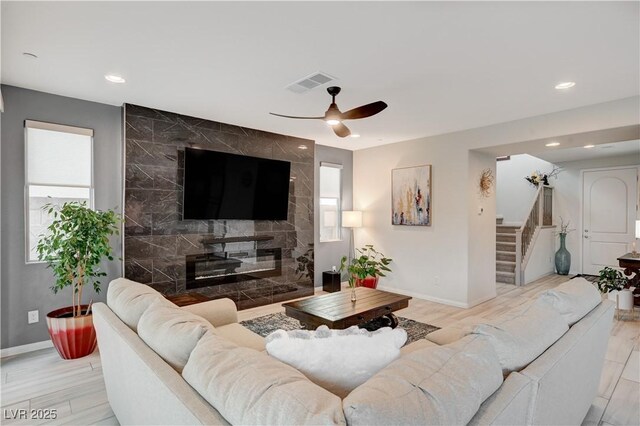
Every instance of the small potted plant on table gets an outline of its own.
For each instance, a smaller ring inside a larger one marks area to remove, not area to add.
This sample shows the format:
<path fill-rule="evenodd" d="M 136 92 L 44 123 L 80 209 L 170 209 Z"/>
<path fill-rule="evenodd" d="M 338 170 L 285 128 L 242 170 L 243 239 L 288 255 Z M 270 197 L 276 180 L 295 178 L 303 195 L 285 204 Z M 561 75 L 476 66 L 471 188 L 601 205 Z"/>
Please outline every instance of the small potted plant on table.
<path fill-rule="evenodd" d="M 342 256 L 340 269 L 341 273 L 345 268 L 348 273 L 348 278 L 350 287 L 361 287 L 377 288 L 379 277 L 384 277 L 386 272 L 392 272 L 388 266 L 393 260 L 384 256 L 385 255 L 375 250 L 372 245 L 367 245 L 361 249 L 356 249 L 358 253 L 358 257 L 351 259 L 350 264 L 346 256 Z"/>
<path fill-rule="evenodd" d="M 95 292 L 100 292 L 100 282 L 98 278 L 107 275 L 98 266 L 103 259 L 113 260 L 113 252 L 109 242 L 109 237 L 119 233 L 118 226 L 122 218 L 112 210 L 98 211 L 86 207 L 85 203 L 69 202 L 60 206 L 47 205 L 42 209 L 55 218 L 47 228 L 48 233 L 41 238 L 37 246 L 38 257 L 47 263 L 47 267 L 52 270 L 56 280 L 51 289 L 55 293 L 70 286 L 72 290 L 72 305 L 47 313 L 47 326 L 54 345 L 63 359 L 73 359 L 82 357 L 92 353 L 96 346 L 96 338 L 92 320 L 91 303 L 87 305 L 82 304 L 83 285 L 92 284 Z"/>

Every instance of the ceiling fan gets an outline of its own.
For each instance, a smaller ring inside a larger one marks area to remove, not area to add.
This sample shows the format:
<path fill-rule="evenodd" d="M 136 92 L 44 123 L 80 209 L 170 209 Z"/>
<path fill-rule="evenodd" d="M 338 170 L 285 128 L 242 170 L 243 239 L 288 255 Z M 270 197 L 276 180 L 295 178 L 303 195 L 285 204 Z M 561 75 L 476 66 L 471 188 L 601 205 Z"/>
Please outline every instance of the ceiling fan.
<path fill-rule="evenodd" d="M 332 102 L 323 116 L 313 117 L 307 117 L 293 116 L 271 113 L 271 115 L 288 118 L 299 119 L 318 119 L 323 120 L 332 127 L 336 135 L 343 138 L 348 136 L 352 133 L 343 123 L 342 121 L 366 118 L 377 114 L 389 106 L 384 101 L 379 101 L 368 104 L 349 110 L 345 112 L 341 112 L 335 102 L 335 98 L 340 92 L 342 88 L 335 86 L 327 88 L 327 92 L 332 96 Z"/>

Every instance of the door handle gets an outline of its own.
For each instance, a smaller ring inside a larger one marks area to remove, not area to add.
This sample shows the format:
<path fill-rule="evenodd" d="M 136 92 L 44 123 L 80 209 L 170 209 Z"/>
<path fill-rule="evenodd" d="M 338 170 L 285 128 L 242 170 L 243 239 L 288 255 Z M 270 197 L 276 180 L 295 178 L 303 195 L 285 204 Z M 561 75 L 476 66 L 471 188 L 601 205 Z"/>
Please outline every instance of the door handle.
<path fill-rule="evenodd" d="M 588 232 L 588 229 L 585 229 L 584 232 Z"/>
<path fill-rule="evenodd" d="M 584 238 L 587 239 L 590 237 L 586 235 L 585 234 Z"/>

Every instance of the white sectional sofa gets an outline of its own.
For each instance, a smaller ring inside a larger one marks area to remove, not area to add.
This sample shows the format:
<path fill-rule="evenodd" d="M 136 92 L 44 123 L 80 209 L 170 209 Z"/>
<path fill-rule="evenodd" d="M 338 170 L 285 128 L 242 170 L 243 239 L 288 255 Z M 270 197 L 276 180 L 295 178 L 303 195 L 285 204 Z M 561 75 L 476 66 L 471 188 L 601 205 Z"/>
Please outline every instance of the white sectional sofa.
<path fill-rule="evenodd" d="M 489 325 L 464 322 L 431 334 L 433 341 L 424 339 L 406 346 L 400 357 L 342 399 L 310 381 L 301 373 L 264 353 L 264 339 L 238 324 L 235 305 L 230 300 L 224 299 L 178 308 L 150 287 L 124 279 L 113 280 L 108 289 L 107 302 L 94 304 L 94 320 L 109 403 L 121 424 L 445 424 L 580 424 L 596 395 L 613 317 L 613 304 L 607 301 L 587 306 L 572 294 L 577 282 L 568 285 L 566 299 L 560 289 L 560 300 L 552 300 L 554 295 L 546 295 L 546 306 L 535 303 L 516 309 Z M 549 318 L 543 316 L 566 318 L 568 323 L 555 327 L 560 337 L 526 365 L 513 371 L 504 368 L 510 363 L 523 362 L 516 357 L 530 356 L 532 348 L 550 334 L 540 335 L 533 319 L 537 315 L 541 326 L 548 328 Z M 513 354 L 502 349 L 517 345 Z M 525 331 L 511 330 L 517 324 Z M 552 305 L 557 312 L 544 311 Z"/>

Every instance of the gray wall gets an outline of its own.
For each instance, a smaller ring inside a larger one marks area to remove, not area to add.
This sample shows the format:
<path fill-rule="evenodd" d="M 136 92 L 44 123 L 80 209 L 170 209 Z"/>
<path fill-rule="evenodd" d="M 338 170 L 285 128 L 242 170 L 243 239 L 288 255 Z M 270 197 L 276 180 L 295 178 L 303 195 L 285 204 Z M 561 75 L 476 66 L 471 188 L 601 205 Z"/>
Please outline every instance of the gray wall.
<path fill-rule="evenodd" d="M 49 311 L 70 304 L 72 290 L 68 289 L 54 296 L 49 287 L 53 284 L 53 277 L 43 264 L 25 264 L 24 193 L 24 120 L 29 119 L 94 129 L 94 160 L 95 206 L 99 209 L 116 208 L 122 211 L 122 108 L 3 85 L 2 92 L 5 103 L 5 111 L 1 115 L 1 232 L 1 347 L 6 348 L 37 342 L 49 339 L 45 317 Z M 121 262 L 115 261 L 104 265 L 104 269 L 109 275 L 103 279 L 103 291 L 99 296 L 89 289 L 85 291 L 85 302 L 104 300 L 107 282 L 122 275 Z M 32 325 L 27 324 L 27 311 L 39 309 L 40 321 Z M 114 239 L 117 256 L 121 257 L 121 245 L 118 239 Z"/>
<path fill-rule="evenodd" d="M 315 211 L 315 217 L 318 217 L 319 171 L 320 162 L 324 161 L 343 165 L 342 174 L 342 210 L 351 210 L 353 203 L 353 151 L 319 145 L 315 145 L 315 182 L 314 193 L 316 194 Z M 314 234 L 315 246 L 315 286 L 322 286 L 322 272 L 331 270 L 332 265 L 339 267 L 341 257 L 347 254 L 349 243 L 349 230 L 342 228 L 342 240 L 334 242 L 319 242 L 319 221 L 317 220 L 315 226 Z"/>

